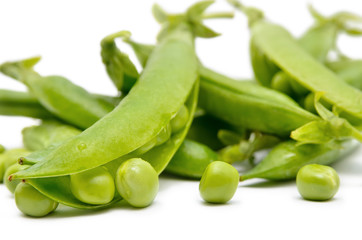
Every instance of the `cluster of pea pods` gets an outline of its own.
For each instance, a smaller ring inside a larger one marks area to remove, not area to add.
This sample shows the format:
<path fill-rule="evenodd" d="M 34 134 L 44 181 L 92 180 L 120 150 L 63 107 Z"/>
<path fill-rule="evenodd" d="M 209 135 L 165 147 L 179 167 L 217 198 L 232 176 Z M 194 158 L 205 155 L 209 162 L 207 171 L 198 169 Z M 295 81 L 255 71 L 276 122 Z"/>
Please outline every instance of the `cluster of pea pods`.
<path fill-rule="evenodd" d="M 358 16 L 343 12 L 326 18 L 311 8 L 311 12 L 316 21 L 299 39 L 294 38 L 286 29 L 265 19 L 263 13 L 258 9 L 246 7 L 236 1 L 228 1 L 237 9 L 242 11 L 248 18 L 251 35 L 250 44 L 250 53 L 255 79 L 239 81 L 213 71 L 202 64 L 195 53 L 195 37 L 211 38 L 220 35 L 203 24 L 203 20 L 211 18 L 231 18 L 234 13 L 204 13 L 213 1 L 205 1 L 194 4 L 184 14 L 169 14 L 156 4 L 153 8 L 154 17 L 162 25 L 155 46 L 135 42 L 128 31 L 117 32 L 104 38 L 101 43 L 101 57 L 108 75 L 120 93 L 117 97 L 92 94 L 62 76 L 43 76 L 35 71 L 34 67 L 41 58 L 36 57 L 14 62 L 7 62 L 0 65 L 0 72 L 26 85 L 28 92 L 0 90 L 0 114 L 10 116 L 24 116 L 43 120 L 40 125 L 27 127 L 22 131 L 24 148 L 7 150 L 0 148 L 0 178 L 15 196 L 17 206 L 25 214 L 36 217 L 44 216 L 55 210 L 59 203 L 75 208 L 88 209 L 106 208 L 123 199 L 135 207 L 145 207 L 151 204 L 158 191 L 158 175 L 164 172 L 185 178 L 200 179 L 200 194 L 207 202 L 224 203 L 233 197 L 239 182 L 254 178 L 277 180 L 297 179 L 298 188 L 305 199 L 325 200 L 334 196 L 339 184 L 338 175 L 327 166 L 355 149 L 362 140 L 362 61 L 349 59 L 338 51 L 336 44 L 338 36 L 342 33 L 362 35 L 362 30 L 350 28 L 348 23 L 362 20 Z M 117 47 L 116 39 L 121 39 L 133 49 L 143 69 L 140 73 L 128 56 Z M 313 179 L 313 171 L 325 172 L 331 179 L 320 186 Z M 271 149 L 267 156 L 258 163 L 254 162 L 254 153 L 265 149 Z M 249 165 L 249 169 L 240 173 L 232 166 L 240 163 Z M 307 187 L 312 184 L 320 191 L 313 192 Z M 336 59 L 330 60 L 330 52 L 338 53 Z"/>

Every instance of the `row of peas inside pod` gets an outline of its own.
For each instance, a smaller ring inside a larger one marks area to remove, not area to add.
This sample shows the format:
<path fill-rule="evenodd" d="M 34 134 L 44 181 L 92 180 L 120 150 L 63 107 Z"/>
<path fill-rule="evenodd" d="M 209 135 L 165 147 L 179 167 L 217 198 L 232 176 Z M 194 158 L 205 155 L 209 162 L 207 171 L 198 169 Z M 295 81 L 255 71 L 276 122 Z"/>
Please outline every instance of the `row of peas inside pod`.
<path fill-rule="evenodd" d="M 195 52 L 195 38 L 214 38 L 220 35 L 205 25 L 203 20 L 217 18 L 233 18 L 233 12 L 213 13 L 205 12 L 213 1 L 204 1 L 194 4 L 181 14 L 169 14 L 156 4 L 152 11 L 161 28 L 154 45 L 134 42 L 129 31 L 122 31 L 108 35 L 101 42 L 101 58 L 107 72 L 119 93 L 116 97 L 91 93 L 62 76 L 44 76 L 34 70 L 41 57 L 36 57 L 0 64 L 0 72 L 24 84 L 29 91 L 0 90 L 0 114 L 7 116 L 24 116 L 42 120 L 41 124 L 25 128 L 22 132 L 24 148 L 6 150 L 0 147 L 0 178 L 15 196 L 16 206 L 26 215 L 40 217 L 53 212 L 59 204 L 82 209 L 93 209 L 109 207 L 123 199 L 135 207 L 147 207 L 155 200 L 159 186 L 159 175 L 163 172 L 183 178 L 198 179 L 200 196 L 209 203 L 225 203 L 231 200 L 237 190 L 240 181 L 256 178 L 278 181 L 296 179 L 296 185 L 302 197 L 309 200 L 329 200 L 338 192 L 339 176 L 329 165 L 356 149 L 362 139 L 362 96 L 361 91 L 362 61 L 349 59 L 338 50 L 336 43 L 340 34 L 360 35 L 362 30 L 349 27 L 351 23 L 360 21 L 361 17 L 344 11 L 327 17 L 310 8 L 315 23 L 298 40 L 284 28 L 266 19 L 260 10 L 245 6 L 237 1 L 230 0 L 231 9 L 239 10 L 247 17 L 251 34 L 250 53 L 254 76 L 251 80 L 238 81 L 210 69 L 202 64 Z M 116 43 L 119 39 L 132 48 L 143 69 L 140 73 L 128 56 Z M 270 150 L 264 159 L 257 159 L 257 152 Z M 337 53 L 337 59 L 328 58 L 331 52 Z M 236 167 L 243 166 L 247 170 L 238 172 Z"/>

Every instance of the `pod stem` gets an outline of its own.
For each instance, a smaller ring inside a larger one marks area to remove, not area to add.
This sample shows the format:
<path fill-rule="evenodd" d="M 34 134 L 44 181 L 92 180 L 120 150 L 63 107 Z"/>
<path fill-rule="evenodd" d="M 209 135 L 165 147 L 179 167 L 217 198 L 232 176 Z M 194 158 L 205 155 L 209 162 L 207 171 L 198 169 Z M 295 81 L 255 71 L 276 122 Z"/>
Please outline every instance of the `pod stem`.
<path fill-rule="evenodd" d="M 18 61 L 12 62 L 6 62 L 0 65 L 0 70 L 3 74 L 21 82 L 26 83 L 29 79 L 38 78 L 41 76 L 38 73 L 33 70 L 34 65 L 39 62 L 41 58 L 38 56 Z"/>
<path fill-rule="evenodd" d="M 202 19 L 213 19 L 228 18 L 226 19 L 232 18 L 234 17 L 234 13 L 232 12 L 216 12 L 214 13 L 206 13 L 202 15 Z"/>
<path fill-rule="evenodd" d="M 239 10 L 245 14 L 248 19 L 248 21 L 249 27 L 253 25 L 256 22 L 262 19 L 264 19 L 264 13 L 260 10 L 256 8 L 252 7 L 247 7 L 237 0 L 227 0 L 229 4 L 230 4 L 235 8 Z"/>

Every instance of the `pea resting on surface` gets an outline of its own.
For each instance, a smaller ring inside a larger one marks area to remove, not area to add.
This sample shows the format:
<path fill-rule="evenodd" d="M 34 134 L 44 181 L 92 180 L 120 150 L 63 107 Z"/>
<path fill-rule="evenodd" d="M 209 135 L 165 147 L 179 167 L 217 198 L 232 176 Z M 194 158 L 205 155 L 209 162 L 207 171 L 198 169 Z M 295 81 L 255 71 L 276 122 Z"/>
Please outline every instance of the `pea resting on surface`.
<path fill-rule="evenodd" d="M 131 205 L 135 207 L 146 207 L 150 205 L 153 201 L 157 194 L 159 186 L 158 174 L 150 164 L 140 158 L 133 158 L 128 160 L 121 164 L 117 171 L 116 176 L 116 187 L 120 195 Z"/>
<path fill-rule="evenodd" d="M 239 174 L 237 170 L 231 165 L 225 162 L 220 161 L 216 161 L 209 164 L 204 173 L 202 177 L 199 185 L 199 189 L 201 197 L 207 202 L 212 203 L 225 203 L 229 201 L 234 195 L 237 189 L 239 181 Z"/>
<path fill-rule="evenodd" d="M 299 192 L 303 198 L 308 200 L 323 201 L 331 199 L 338 191 L 340 182 L 339 177 L 336 171 L 332 167 L 316 164 L 310 164 L 305 166 L 300 169 L 297 175 L 296 181 L 297 187 Z"/>
<path fill-rule="evenodd" d="M 93 204 L 104 204 L 109 203 L 113 199 L 115 191 L 115 186 L 113 178 L 106 168 L 102 167 L 97 167 L 97 168 L 76 174 L 70 176 L 70 184 L 71 190 L 74 196 L 81 201 L 86 203 Z"/>
<path fill-rule="evenodd" d="M 57 208 L 58 203 L 47 197 L 41 193 L 29 184 L 25 182 L 20 182 L 16 188 L 15 193 L 15 201 L 17 206 L 20 211 L 29 216 L 36 217 L 42 217 L 49 214 Z"/>

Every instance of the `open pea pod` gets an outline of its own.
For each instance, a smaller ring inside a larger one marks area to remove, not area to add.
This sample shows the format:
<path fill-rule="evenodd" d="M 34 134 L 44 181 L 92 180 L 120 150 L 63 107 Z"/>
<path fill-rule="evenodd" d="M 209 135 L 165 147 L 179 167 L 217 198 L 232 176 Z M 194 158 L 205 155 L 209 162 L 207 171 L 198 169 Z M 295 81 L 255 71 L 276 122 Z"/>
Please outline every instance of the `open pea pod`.
<path fill-rule="evenodd" d="M 194 48 L 194 33 L 191 25 L 188 21 L 182 20 L 174 23 L 166 35 L 164 35 L 149 58 L 148 62 L 139 79 L 129 93 L 114 110 L 80 134 L 66 141 L 54 149 L 46 158 L 23 171 L 13 174 L 17 178 L 35 178 L 67 175 L 80 172 L 103 165 L 115 159 L 148 146 L 170 123 L 172 118 L 184 104 L 198 77 L 198 63 Z"/>
<path fill-rule="evenodd" d="M 340 141 L 336 141 L 331 145 L 330 143 L 326 144 L 307 144 L 301 145 L 294 141 L 289 140 L 281 143 L 272 149 L 269 153 L 260 163 L 250 170 L 241 174 L 240 180 L 242 181 L 255 178 L 261 178 L 271 180 L 287 180 L 295 178 L 300 168 L 306 165 L 315 163 L 317 164 L 328 165 L 343 157 L 345 155 L 351 152 L 359 146 L 359 144 L 352 140 Z"/>
<path fill-rule="evenodd" d="M 43 77 L 33 70 L 33 66 L 40 60 L 40 57 L 31 58 L 16 62 L 7 62 L 0 65 L 0 71 L 6 75 L 20 81 L 26 85 L 33 96 L 50 112 L 61 119 L 82 129 L 87 128 L 96 122 L 100 118 L 112 110 L 115 106 L 105 101 L 102 101 L 88 92 L 84 89 L 74 84 L 64 77 L 58 76 L 49 76 Z"/>
<path fill-rule="evenodd" d="M 198 87 L 198 82 L 196 82 L 191 93 L 186 102 L 185 105 L 190 113 L 186 124 L 182 130 L 176 133 L 172 134 L 170 138 L 164 143 L 143 154 L 139 155 L 135 152 L 126 155 L 110 162 L 104 165 L 106 167 L 113 177 L 115 177 L 118 168 L 122 162 L 134 157 L 140 157 L 149 162 L 155 169 L 158 174 L 162 172 L 169 162 L 182 143 L 192 122 L 197 103 Z M 119 201 L 122 199 L 117 193 L 114 198 L 110 203 L 99 205 L 93 205 L 82 202 L 73 196 L 70 187 L 70 176 L 60 176 L 58 177 L 36 178 L 32 178 L 25 180 L 43 194 L 55 201 L 71 207 L 83 209 L 92 209 L 108 207 L 114 203 Z M 34 160 L 32 164 L 37 163 Z"/>

